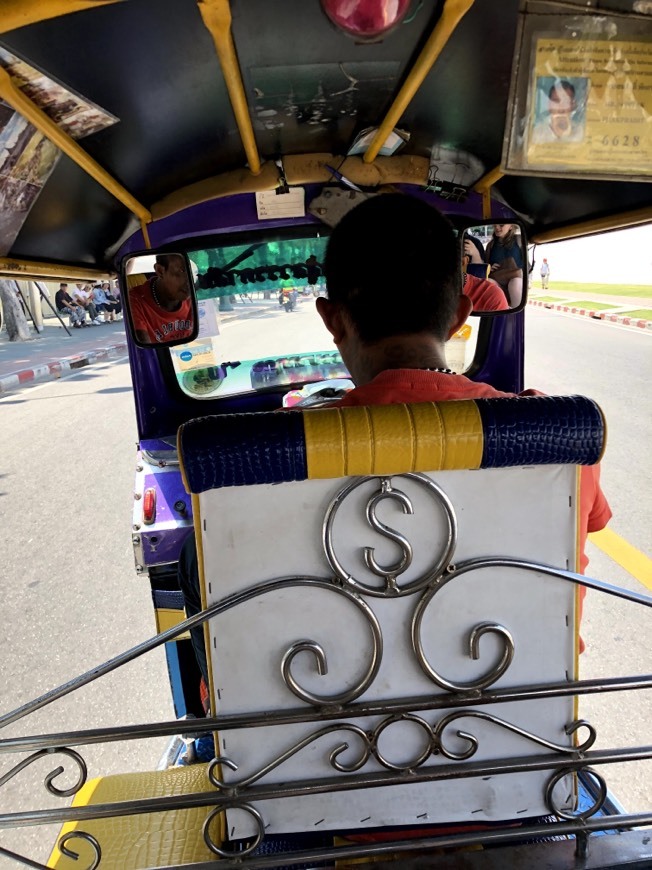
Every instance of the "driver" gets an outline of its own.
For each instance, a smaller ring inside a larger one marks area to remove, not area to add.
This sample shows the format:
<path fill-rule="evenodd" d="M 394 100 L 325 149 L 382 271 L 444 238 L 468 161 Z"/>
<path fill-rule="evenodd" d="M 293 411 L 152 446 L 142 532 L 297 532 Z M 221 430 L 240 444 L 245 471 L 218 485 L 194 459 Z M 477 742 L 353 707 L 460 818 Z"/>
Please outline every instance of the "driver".
<path fill-rule="evenodd" d="M 135 332 L 137 339 L 144 343 L 150 344 L 167 343 L 190 336 L 193 330 L 192 306 L 187 271 L 184 258 L 177 254 L 158 254 L 154 267 L 155 275 L 142 284 L 132 288 L 129 292 L 129 304 Z"/>
<path fill-rule="evenodd" d="M 434 207 L 408 195 L 393 193 L 373 197 L 356 206 L 337 224 L 329 240 L 324 267 L 328 297 L 316 299 L 317 309 L 356 385 L 337 404 L 341 406 L 428 402 L 513 396 L 482 382 L 476 382 L 446 367 L 445 343 L 467 319 L 473 304 L 463 292 L 458 245 L 452 226 Z M 612 513 L 599 485 L 600 470 L 598 465 L 581 467 L 580 516 L 581 572 L 589 562 L 583 551 L 587 534 L 604 528 Z M 179 565 L 179 579 L 189 617 L 201 609 L 196 550 L 192 536 L 183 547 Z M 202 625 L 191 633 L 203 677 L 208 685 Z M 529 390 L 521 395 L 536 395 L 537 391 Z"/>

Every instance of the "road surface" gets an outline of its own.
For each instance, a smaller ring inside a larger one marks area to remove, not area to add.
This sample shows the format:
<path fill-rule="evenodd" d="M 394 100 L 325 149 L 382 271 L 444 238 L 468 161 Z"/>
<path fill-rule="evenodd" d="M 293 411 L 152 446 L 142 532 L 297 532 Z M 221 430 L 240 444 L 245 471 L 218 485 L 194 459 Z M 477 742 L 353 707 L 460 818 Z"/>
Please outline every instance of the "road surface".
<path fill-rule="evenodd" d="M 23 390 L 0 400 L 5 448 L 0 469 L 0 503 L 3 519 L 3 631 L 0 643 L 2 712 L 9 710 L 155 633 L 148 583 L 134 574 L 130 535 L 136 432 L 128 365 L 125 361 L 93 366 L 63 380 Z M 598 399 L 609 419 L 609 448 L 603 464 L 603 482 L 614 512 L 613 528 L 650 556 L 650 477 L 652 342 L 651 335 L 533 308 L 527 315 L 527 384 L 550 393 L 581 392 Z M 29 728 L 13 725 L 1 735 L 172 719 L 163 652 L 157 651 L 30 718 Z M 583 630 L 589 649 L 582 659 L 582 676 L 640 673 L 651 671 L 649 633 L 641 609 L 588 594 Z M 652 711 L 648 695 L 628 698 L 622 695 L 584 701 L 581 713 L 599 724 L 598 749 L 628 741 L 648 742 Z M 154 768 L 166 741 L 153 741 L 84 749 L 90 775 Z M 0 789 L 2 812 L 44 805 L 42 778 L 55 765 L 39 762 Z M 604 768 L 610 784 L 628 810 L 652 809 L 650 765 L 636 776 Z M 45 860 L 57 829 L 27 828 L 0 834 L 0 844 L 38 860 Z M 590 570 L 598 577 L 641 590 L 640 584 L 593 546 Z M 302 309 L 287 316 L 286 328 L 306 340 L 308 322 Z M 269 319 L 259 318 L 256 329 L 269 329 Z M 318 341 L 318 349 L 329 349 L 329 339 Z M 0 867 L 16 866 L 0 859 Z M 0 773 L 10 766 L 4 758 Z"/>

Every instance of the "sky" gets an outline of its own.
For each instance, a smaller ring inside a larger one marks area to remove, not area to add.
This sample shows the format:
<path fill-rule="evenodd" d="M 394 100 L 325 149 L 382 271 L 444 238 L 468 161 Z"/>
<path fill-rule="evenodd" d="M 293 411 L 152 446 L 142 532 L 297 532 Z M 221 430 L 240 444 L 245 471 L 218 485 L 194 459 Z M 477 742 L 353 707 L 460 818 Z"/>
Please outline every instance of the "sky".
<path fill-rule="evenodd" d="M 579 239 L 536 246 L 534 253 L 535 263 L 532 279 L 538 280 L 542 258 L 547 257 L 551 280 L 577 282 L 652 285 L 652 225 L 600 234 Z"/>

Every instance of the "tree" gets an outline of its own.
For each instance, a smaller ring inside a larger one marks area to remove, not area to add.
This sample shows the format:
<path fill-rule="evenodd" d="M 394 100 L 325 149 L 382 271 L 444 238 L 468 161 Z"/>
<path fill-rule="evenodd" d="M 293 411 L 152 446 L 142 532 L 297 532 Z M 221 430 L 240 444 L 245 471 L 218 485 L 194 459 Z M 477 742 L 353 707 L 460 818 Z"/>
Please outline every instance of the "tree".
<path fill-rule="evenodd" d="M 0 299 L 2 303 L 4 319 L 8 335 L 10 341 L 24 341 L 31 340 L 30 330 L 27 322 L 26 317 L 16 292 L 16 282 L 12 280 L 8 280 L 0 279 Z"/>

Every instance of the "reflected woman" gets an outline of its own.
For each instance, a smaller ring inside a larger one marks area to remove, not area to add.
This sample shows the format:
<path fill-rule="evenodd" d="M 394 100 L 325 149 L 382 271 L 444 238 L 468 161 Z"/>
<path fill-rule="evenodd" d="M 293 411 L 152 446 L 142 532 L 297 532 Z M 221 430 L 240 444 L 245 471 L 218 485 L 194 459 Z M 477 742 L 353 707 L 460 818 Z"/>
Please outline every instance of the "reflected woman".
<path fill-rule="evenodd" d="M 492 238 L 486 247 L 486 258 L 490 268 L 489 277 L 498 283 L 505 293 L 511 308 L 518 306 L 522 300 L 523 290 L 523 261 L 522 248 L 516 225 L 512 224 L 496 224 Z"/>

